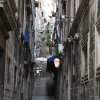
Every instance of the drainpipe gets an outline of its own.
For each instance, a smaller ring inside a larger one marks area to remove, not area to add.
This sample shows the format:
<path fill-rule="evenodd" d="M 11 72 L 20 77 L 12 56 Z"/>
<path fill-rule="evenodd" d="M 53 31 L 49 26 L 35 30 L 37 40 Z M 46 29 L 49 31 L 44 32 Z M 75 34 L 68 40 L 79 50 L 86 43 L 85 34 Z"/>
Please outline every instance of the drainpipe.
<path fill-rule="evenodd" d="M 32 32 L 32 38 L 31 36 L 32 42 L 31 40 L 32 44 L 31 42 L 32 52 L 32 61 L 34 61 L 34 52 L 35 46 L 34 48 L 35 38 L 35 30 L 34 32 L 35 28 L 35 9 L 34 11 L 35 7 L 34 0 L 31 0 L 32 6 L 32 17 L 33 21 Z"/>
<path fill-rule="evenodd" d="M 68 71 L 68 100 L 71 100 L 71 67 L 69 62 Z"/>
<path fill-rule="evenodd" d="M 72 90 L 72 81 L 73 69 L 73 56 L 72 52 L 73 46 L 74 45 L 70 44 L 71 45 L 70 49 L 71 48 L 69 55 L 69 60 L 71 60 L 67 62 L 69 62 L 68 67 L 68 100 L 72 100 L 72 95 L 71 90 L 72 92 L 71 88 Z"/>

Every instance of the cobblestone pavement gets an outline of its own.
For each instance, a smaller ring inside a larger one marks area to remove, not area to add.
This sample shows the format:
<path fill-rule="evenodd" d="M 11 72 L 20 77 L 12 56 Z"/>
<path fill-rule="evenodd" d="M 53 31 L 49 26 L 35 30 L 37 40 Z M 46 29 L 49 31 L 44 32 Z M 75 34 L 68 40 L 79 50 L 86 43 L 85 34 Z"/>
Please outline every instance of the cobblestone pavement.
<path fill-rule="evenodd" d="M 54 86 L 52 77 L 48 76 L 50 77 L 39 77 L 35 79 L 33 91 L 33 95 L 32 100 L 56 100 L 56 98 L 54 96 Z"/>

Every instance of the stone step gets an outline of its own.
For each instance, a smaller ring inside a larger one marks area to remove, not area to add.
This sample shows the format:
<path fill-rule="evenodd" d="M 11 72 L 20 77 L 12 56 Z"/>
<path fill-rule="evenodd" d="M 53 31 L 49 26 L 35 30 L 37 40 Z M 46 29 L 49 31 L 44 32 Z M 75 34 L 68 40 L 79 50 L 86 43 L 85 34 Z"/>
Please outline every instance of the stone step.
<path fill-rule="evenodd" d="M 54 96 L 54 94 L 53 93 L 49 93 L 45 92 L 46 93 L 41 92 L 35 93 L 33 91 L 33 95 L 44 96 Z"/>

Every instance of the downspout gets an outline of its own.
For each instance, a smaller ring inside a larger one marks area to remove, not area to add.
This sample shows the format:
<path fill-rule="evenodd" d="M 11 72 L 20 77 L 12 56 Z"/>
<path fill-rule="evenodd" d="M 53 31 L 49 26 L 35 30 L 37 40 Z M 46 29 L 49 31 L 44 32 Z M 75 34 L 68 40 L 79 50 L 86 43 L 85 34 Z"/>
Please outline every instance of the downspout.
<path fill-rule="evenodd" d="M 34 0 L 31 0 L 32 6 L 32 17 L 33 21 L 32 32 L 32 38 L 31 36 L 32 41 L 31 45 L 32 49 L 32 62 L 34 59 L 34 49 L 35 37 L 35 30 L 34 32 L 35 28 L 35 13 L 34 15 L 35 11 L 34 8 L 35 10 L 34 4 Z"/>

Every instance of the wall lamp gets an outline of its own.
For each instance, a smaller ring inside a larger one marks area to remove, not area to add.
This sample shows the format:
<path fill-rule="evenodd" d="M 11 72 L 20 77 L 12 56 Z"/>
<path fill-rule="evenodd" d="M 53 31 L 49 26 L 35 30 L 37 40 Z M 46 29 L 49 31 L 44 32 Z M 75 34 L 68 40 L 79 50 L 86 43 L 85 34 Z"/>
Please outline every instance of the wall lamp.
<path fill-rule="evenodd" d="M 75 33 L 75 35 L 73 37 L 71 36 L 67 38 L 67 41 L 70 43 L 74 41 L 72 40 L 78 40 L 79 38 L 79 33 Z"/>
<path fill-rule="evenodd" d="M 17 19 L 18 21 L 19 16 L 17 11 L 15 14 L 16 21 Z"/>
<path fill-rule="evenodd" d="M 77 33 L 74 35 L 74 39 L 77 40 L 79 39 L 79 33 Z"/>
<path fill-rule="evenodd" d="M 64 16 L 66 15 L 62 15 L 61 19 L 65 19 L 74 18 L 76 17 L 70 17 L 72 16 L 68 17 Z"/>
<path fill-rule="evenodd" d="M 55 58 L 54 62 L 55 68 L 59 68 L 60 64 L 60 60 L 57 58 Z"/>
<path fill-rule="evenodd" d="M 70 44 L 73 40 L 73 37 L 71 36 L 67 38 L 67 40 Z"/>

